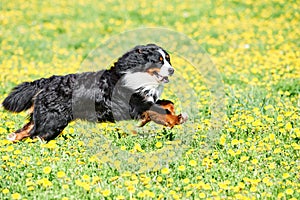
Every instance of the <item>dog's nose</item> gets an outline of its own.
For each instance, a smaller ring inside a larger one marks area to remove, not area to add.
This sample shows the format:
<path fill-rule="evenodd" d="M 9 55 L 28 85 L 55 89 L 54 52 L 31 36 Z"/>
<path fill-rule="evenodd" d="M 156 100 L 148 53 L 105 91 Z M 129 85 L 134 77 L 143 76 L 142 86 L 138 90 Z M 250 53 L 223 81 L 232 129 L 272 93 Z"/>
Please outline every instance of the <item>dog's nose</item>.
<path fill-rule="evenodd" d="M 168 72 L 171 76 L 174 72 L 174 68 L 169 68 L 168 71 Z"/>

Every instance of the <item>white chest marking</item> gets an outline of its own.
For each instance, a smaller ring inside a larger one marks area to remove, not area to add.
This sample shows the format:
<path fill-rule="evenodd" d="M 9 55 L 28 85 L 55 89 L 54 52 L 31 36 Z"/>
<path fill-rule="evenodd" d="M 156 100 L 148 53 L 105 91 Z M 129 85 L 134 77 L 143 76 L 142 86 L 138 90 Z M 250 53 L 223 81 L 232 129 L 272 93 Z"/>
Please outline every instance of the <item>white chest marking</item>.
<path fill-rule="evenodd" d="M 145 101 L 149 101 L 154 103 L 159 97 L 161 95 L 162 91 L 162 86 L 159 82 L 156 76 L 153 76 L 148 73 L 144 72 L 137 72 L 135 73 L 129 73 L 125 75 L 123 79 L 124 83 L 123 83 L 125 87 L 134 90 L 134 92 L 138 92 L 145 97 Z"/>

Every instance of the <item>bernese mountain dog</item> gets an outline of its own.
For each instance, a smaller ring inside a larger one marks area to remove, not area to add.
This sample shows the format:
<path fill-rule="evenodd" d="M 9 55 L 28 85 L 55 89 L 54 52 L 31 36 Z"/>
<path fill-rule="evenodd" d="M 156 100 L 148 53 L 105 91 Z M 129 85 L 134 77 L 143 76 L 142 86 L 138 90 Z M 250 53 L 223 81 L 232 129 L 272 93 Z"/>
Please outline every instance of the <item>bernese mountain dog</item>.
<path fill-rule="evenodd" d="M 142 126 L 151 121 L 167 126 L 171 128 L 175 125 L 185 122 L 187 118 L 186 114 L 175 115 L 173 102 L 166 100 L 158 100 L 161 94 L 163 85 L 169 82 L 169 77 L 173 75 L 174 69 L 171 65 L 169 54 L 162 48 L 154 44 L 136 46 L 118 59 L 110 69 L 93 72 L 89 72 L 74 74 L 70 74 L 63 76 L 52 76 L 48 78 L 44 78 L 30 82 L 25 82 L 15 87 L 2 104 L 5 109 L 14 112 L 20 112 L 29 109 L 29 122 L 22 128 L 8 135 L 8 139 L 14 142 L 21 140 L 28 137 L 33 138 L 38 137 L 46 141 L 56 138 L 71 121 L 78 119 L 100 122 L 112 122 L 135 119 L 142 121 Z"/>

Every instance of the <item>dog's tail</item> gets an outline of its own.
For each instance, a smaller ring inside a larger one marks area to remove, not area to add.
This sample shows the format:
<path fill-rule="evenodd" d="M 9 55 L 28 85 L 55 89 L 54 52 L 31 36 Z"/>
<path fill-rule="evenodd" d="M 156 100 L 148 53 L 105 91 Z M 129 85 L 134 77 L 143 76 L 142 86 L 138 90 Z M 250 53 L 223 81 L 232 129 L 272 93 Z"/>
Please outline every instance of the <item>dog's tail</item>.
<path fill-rule="evenodd" d="M 35 82 L 25 82 L 15 87 L 9 95 L 4 100 L 2 104 L 5 109 L 14 112 L 20 112 L 28 109 L 33 106 L 33 102 L 34 96 L 40 91 L 39 86 L 35 83 L 38 81 L 33 81 Z"/>

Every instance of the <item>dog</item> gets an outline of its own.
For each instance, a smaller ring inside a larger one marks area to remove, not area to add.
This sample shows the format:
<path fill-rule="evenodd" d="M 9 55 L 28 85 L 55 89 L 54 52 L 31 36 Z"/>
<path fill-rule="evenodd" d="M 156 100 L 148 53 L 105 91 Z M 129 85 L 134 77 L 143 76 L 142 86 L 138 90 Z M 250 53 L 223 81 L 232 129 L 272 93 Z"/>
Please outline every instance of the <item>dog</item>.
<path fill-rule="evenodd" d="M 169 82 L 169 78 L 175 71 L 171 64 L 170 56 L 163 48 L 154 44 L 138 45 L 122 56 L 112 65 L 110 69 L 93 72 L 88 72 L 58 76 L 55 75 L 48 78 L 43 78 L 30 82 L 25 82 L 15 87 L 9 95 L 4 100 L 2 104 L 5 110 L 16 112 L 20 112 L 25 110 L 29 110 L 29 122 L 22 128 L 7 136 L 10 141 L 16 142 L 28 137 L 33 138 L 38 137 L 45 141 L 49 141 L 56 138 L 70 122 L 79 119 L 90 121 L 103 122 L 114 122 L 124 120 L 143 120 L 147 118 L 147 122 L 153 117 L 161 119 L 153 121 L 166 126 L 172 127 L 177 124 L 183 123 L 187 119 L 187 115 L 175 115 L 175 113 L 163 107 L 158 100 L 162 92 L 163 85 Z"/>

